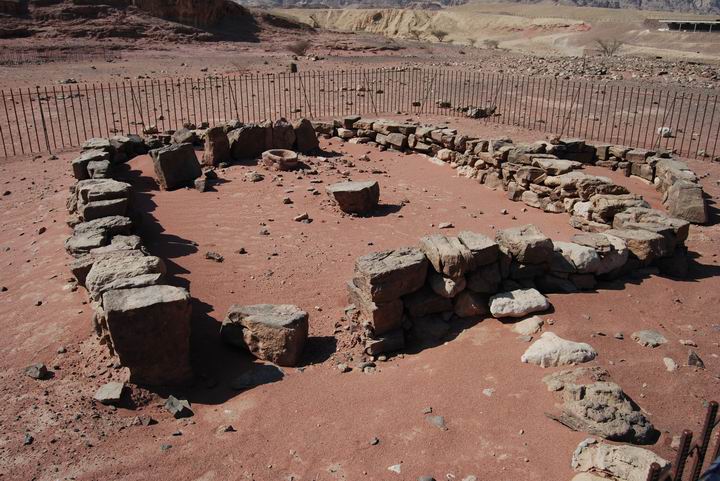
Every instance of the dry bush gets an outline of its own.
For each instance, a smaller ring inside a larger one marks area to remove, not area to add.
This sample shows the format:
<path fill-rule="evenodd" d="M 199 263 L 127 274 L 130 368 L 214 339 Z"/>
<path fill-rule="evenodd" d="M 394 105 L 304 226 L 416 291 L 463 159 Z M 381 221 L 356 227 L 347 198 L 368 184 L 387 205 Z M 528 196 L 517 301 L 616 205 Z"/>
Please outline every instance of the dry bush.
<path fill-rule="evenodd" d="M 608 40 L 602 39 L 596 39 L 597 48 L 598 52 L 602 55 L 609 56 L 614 56 L 619 50 L 622 46 L 623 42 L 617 39 Z"/>
<path fill-rule="evenodd" d="M 492 49 L 497 49 L 499 46 L 499 41 L 492 39 L 487 39 L 483 41 L 483 46 L 484 44 L 485 48 Z"/>
<path fill-rule="evenodd" d="M 298 56 L 302 56 L 306 54 L 310 46 L 310 40 L 298 40 L 290 43 L 286 46 L 287 50 Z"/>
<path fill-rule="evenodd" d="M 434 36 L 442 43 L 445 37 L 449 34 L 446 30 L 435 29 L 431 31 L 432 35 Z"/>

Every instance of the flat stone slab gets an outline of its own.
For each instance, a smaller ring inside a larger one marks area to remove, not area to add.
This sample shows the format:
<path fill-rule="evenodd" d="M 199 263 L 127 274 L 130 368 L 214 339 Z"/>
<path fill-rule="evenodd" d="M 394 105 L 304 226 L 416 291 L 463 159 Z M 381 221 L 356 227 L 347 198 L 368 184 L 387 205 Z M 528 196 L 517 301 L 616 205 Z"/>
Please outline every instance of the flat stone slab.
<path fill-rule="evenodd" d="M 521 357 L 521 362 L 536 364 L 542 367 L 550 367 L 574 364 L 587 362 L 595 358 L 597 354 L 595 350 L 589 344 L 576 342 L 563 339 L 551 332 L 544 332 L 540 338 L 531 345 Z"/>
<path fill-rule="evenodd" d="M 512 317 L 522 317 L 535 312 L 539 312 L 547 310 L 550 306 L 548 299 L 535 289 L 519 289 L 494 295 L 490 299 L 490 311 L 493 316 L 497 318 Z"/>
<path fill-rule="evenodd" d="M 667 343 L 667 339 L 663 335 L 657 331 L 653 330 L 643 330 L 632 333 L 631 338 L 639 344 L 646 347 L 656 347 L 661 345 Z"/>
<path fill-rule="evenodd" d="M 269 361 L 282 366 L 295 366 L 299 361 L 308 336 L 308 313 L 293 305 L 256 304 L 243 306 L 239 305 L 231 306 L 221 327 L 220 335 L 225 342 L 246 349 L 259 359 Z"/>
<path fill-rule="evenodd" d="M 349 213 L 362 214 L 370 212 L 376 208 L 378 204 L 380 195 L 380 189 L 377 181 L 355 181 L 353 182 L 342 182 L 333 184 L 326 187 L 326 191 L 335 201 L 343 212 Z"/>
<path fill-rule="evenodd" d="M 94 399 L 99 402 L 106 405 L 113 405 L 118 403 L 121 399 L 125 387 L 124 383 L 118 382 L 108 382 L 99 388 L 94 395 Z"/>
<path fill-rule="evenodd" d="M 510 228 L 498 231 L 496 241 L 510 254 L 520 263 L 529 264 L 539 264 L 548 262 L 552 256 L 553 252 L 553 242 L 539 230 L 536 226 L 530 224 L 522 226 Z"/>
<path fill-rule="evenodd" d="M 192 186 L 195 179 L 202 175 L 202 171 L 196 155 L 192 145 L 187 143 L 168 146 L 150 151 L 156 176 L 161 187 L 166 190 L 170 190 L 187 186 Z"/>
<path fill-rule="evenodd" d="M 473 268 L 474 264 L 474 259 L 472 251 L 456 237 L 447 237 L 443 235 L 435 234 L 421 238 L 420 243 L 420 250 L 426 255 L 436 272 L 441 273 L 448 277 L 457 278 L 462 276 Z"/>

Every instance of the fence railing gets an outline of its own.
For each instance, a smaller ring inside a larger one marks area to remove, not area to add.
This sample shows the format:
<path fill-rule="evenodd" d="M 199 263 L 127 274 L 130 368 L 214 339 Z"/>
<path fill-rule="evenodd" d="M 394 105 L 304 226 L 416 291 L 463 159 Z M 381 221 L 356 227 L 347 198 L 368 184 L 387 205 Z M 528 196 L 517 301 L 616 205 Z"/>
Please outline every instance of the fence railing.
<path fill-rule="evenodd" d="M 605 83 L 443 69 L 407 68 L 403 69 L 342 70 L 315 72 L 230 75 L 175 79 L 72 84 L 2 90 L 0 108 L 0 155 L 6 157 L 56 151 L 80 145 L 87 137 L 139 133 L 153 124 L 160 130 L 176 129 L 186 123 L 215 123 L 235 119 L 247 122 L 304 117 L 321 119 L 353 114 L 376 116 L 393 114 L 422 115 L 465 115 L 461 108 L 495 106 L 495 115 L 481 121 L 516 126 L 552 134 L 636 147 L 673 149 L 683 157 L 717 157 L 720 132 L 720 93 L 716 90 L 689 90 L 612 83 Z"/>

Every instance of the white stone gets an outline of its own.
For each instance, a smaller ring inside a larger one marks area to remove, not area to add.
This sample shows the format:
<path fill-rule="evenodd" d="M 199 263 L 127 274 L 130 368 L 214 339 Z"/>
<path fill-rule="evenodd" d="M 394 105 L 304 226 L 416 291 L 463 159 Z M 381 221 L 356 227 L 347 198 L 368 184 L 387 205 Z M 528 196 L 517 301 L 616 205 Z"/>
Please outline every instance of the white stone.
<path fill-rule="evenodd" d="M 546 310 L 551 306 L 548 299 L 535 289 L 519 289 L 494 295 L 490 299 L 490 310 L 494 318 L 513 317 L 523 317 L 529 314 Z"/>
<path fill-rule="evenodd" d="M 566 261 L 572 264 L 579 273 L 595 273 L 600 268 L 601 260 L 597 252 L 593 248 L 570 242 L 553 241 L 554 249 L 561 254 Z"/>
<path fill-rule="evenodd" d="M 575 471 L 588 472 L 601 472 L 609 475 L 616 481 L 646 481 L 650 465 L 655 462 L 665 469 L 669 467 L 669 462 L 646 449 L 630 445 L 612 445 L 599 442 L 595 439 L 589 438 L 580 443 L 573 454 L 571 466 Z"/>
<path fill-rule="evenodd" d="M 540 331 L 544 323 L 543 319 L 537 316 L 533 316 L 518 322 L 513 325 L 513 331 L 521 335 L 530 336 Z"/>
<path fill-rule="evenodd" d="M 663 360 L 664 363 L 668 372 L 673 372 L 677 370 L 678 369 L 678 365 L 673 359 L 668 357 L 664 357 Z"/>
<path fill-rule="evenodd" d="M 550 367 L 587 362 L 595 358 L 597 354 L 593 347 L 586 343 L 581 343 L 563 339 L 551 332 L 544 332 L 540 338 L 531 345 L 521 357 L 521 362 L 536 364 L 542 367 Z"/>

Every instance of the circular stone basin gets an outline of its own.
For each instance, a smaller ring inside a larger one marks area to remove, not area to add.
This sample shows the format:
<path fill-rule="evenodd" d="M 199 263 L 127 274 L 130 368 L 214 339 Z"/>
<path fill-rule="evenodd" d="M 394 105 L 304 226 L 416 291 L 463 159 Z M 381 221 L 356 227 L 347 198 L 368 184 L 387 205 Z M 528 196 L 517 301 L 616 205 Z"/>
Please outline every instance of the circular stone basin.
<path fill-rule="evenodd" d="M 294 151 L 283 149 L 272 149 L 262 153 L 262 159 L 264 164 L 269 168 L 274 168 L 283 171 L 291 170 L 297 167 L 298 163 L 298 155 Z"/>

